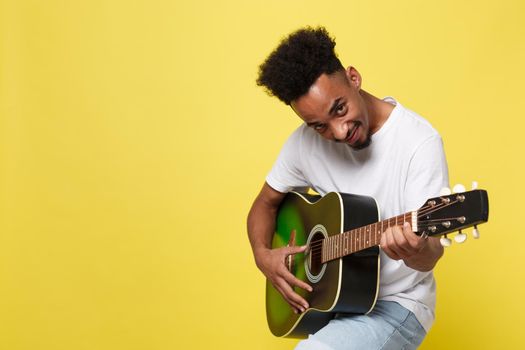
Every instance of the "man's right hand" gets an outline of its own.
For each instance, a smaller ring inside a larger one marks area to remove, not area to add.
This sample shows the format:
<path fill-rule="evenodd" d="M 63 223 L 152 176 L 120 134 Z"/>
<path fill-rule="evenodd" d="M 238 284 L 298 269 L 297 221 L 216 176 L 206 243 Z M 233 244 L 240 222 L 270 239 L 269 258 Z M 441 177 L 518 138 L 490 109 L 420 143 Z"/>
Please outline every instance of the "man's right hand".
<path fill-rule="evenodd" d="M 299 287 L 310 292 L 313 290 L 311 286 L 295 277 L 287 268 L 285 263 L 288 256 L 304 252 L 307 246 L 288 246 L 286 247 L 271 249 L 265 248 L 258 251 L 255 257 L 256 261 L 258 267 L 277 290 L 281 293 L 284 298 L 291 306 L 295 313 L 303 312 L 309 307 L 307 301 L 293 290 L 293 286 Z"/>

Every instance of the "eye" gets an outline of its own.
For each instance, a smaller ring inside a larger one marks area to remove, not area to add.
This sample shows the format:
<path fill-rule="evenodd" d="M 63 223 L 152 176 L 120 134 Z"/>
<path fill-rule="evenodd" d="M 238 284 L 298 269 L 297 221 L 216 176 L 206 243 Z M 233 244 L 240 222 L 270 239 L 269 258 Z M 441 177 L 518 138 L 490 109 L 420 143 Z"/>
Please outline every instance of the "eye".
<path fill-rule="evenodd" d="M 336 113 L 339 115 L 344 115 L 346 112 L 346 106 L 345 104 L 341 104 L 339 105 L 338 105 L 336 109 Z"/>
<path fill-rule="evenodd" d="M 326 124 L 317 124 L 313 126 L 314 130 L 316 130 L 318 132 L 323 132 L 326 128 Z"/>

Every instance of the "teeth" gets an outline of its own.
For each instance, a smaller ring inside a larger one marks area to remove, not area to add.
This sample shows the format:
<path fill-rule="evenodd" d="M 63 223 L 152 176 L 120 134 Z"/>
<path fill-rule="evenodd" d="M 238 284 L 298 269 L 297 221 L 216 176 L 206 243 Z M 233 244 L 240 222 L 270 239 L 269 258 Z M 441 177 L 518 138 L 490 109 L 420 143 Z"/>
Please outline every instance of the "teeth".
<path fill-rule="evenodd" d="M 353 128 L 349 138 L 350 141 L 354 136 L 356 132 L 358 125 L 355 125 Z"/>

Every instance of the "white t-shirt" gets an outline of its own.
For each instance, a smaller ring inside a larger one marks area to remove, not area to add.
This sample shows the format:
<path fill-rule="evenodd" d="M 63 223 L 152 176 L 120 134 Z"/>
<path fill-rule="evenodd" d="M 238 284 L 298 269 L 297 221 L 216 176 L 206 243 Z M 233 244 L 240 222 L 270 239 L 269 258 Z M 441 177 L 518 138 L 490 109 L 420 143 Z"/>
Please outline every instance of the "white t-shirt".
<path fill-rule="evenodd" d="M 441 138 L 430 123 L 414 112 L 407 109 L 391 97 L 386 97 L 385 101 L 395 105 L 390 115 L 381 128 L 372 135 L 372 142 L 366 149 L 354 150 L 346 144 L 333 142 L 325 139 L 312 129 L 303 124 L 287 140 L 266 180 L 269 185 L 276 190 L 283 193 L 301 188 L 311 188 L 322 195 L 334 191 L 371 196 L 375 198 L 379 206 L 381 219 L 385 219 L 417 209 L 429 198 L 439 195 L 440 189 L 448 185 L 448 171 Z M 428 333 L 434 319 L 435 297 L 435 281 L 432 272 L 420 272 L 407 267 L 402 260 L 397 261 L 390 258 L 381 251 L 381 257 L 379 299 L 395 301 L 413 312 Z"/>

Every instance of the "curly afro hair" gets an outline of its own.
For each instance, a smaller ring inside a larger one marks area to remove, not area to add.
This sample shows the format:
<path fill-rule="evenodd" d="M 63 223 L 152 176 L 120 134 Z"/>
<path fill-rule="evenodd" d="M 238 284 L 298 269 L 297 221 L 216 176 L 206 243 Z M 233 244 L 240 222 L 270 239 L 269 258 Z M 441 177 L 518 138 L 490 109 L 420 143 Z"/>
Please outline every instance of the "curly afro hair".
<path fill-rule="evenodd" d="M 336 44 L 324 27 L 313 28 L 308 27 L 297 30 L 281 41 L 278 47 L 273 51 L 259 68 L 259 75 L 257 81 L 257 85 L 265 87 L 268 94 L 276 97 L 288 105 L 295 99 L 305 94 L 322 73 L 330 74 L 344 69 L 334 50 Z"/>

